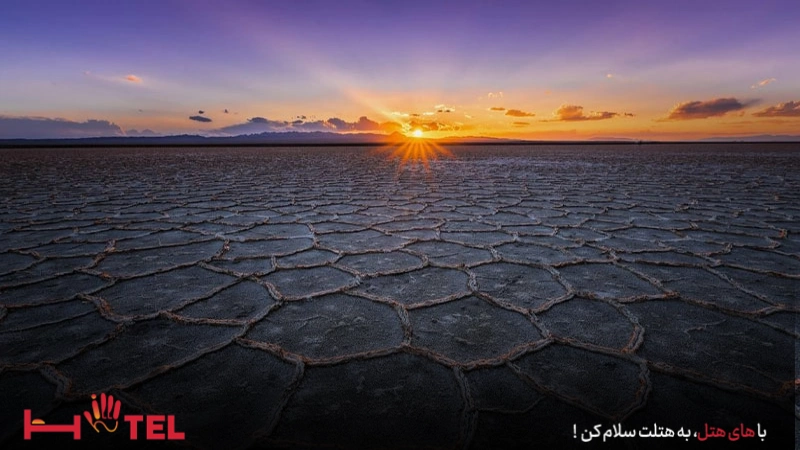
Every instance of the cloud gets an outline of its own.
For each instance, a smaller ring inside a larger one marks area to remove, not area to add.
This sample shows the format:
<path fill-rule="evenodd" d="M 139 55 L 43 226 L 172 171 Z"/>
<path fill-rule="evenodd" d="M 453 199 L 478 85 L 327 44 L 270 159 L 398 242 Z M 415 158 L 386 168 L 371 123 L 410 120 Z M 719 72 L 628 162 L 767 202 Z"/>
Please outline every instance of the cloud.
<path fill-rule="evenodd" d="M 216 131 L 230 135 L 255 134 L 266 132 L 284 132 L 291 131 L 312 132 L 316 131 L 333 132 L 384 132 L 388 133 L 402 130 L 402 124 L 390 121 L 379 123 L 374 121 L 365 116 L 360 117 L 357 121 L 351 122 L 335 117 L 323 120 L 304 121 L 308 117 L 304 115 L 297 115 L 293 121 L 281 121 L 258 117 L 249 118 L 246 123 L 228 126 Z"/>
<path fill-rule="evenodd" d="M 369 132 L 377 132 L 381 131 L 386 132 L 399 131 L 403 127 L 398 123 L 387 121 L 389 122 L 380 123 L 370 120 L 365 116 L 361 116 L 358 121 L 350 123 L 342 120 L 334 118 L 328 119 L 328 124 L 332 124 L 335 119 L 337 126 L 335 131 L 346 131 Z"/>
<path fill-rule="evenodd" d="M 791 101 L 789 102 L 781 103 L 775 106 L 771 106 L 761 111 L 753 113 L 753 116 L 760 117 L 800 117 L 800 101 Z"/>
<path fill-rule="evenodd" d="M 205 112 L 204 110 L 200 110 L 199 109 L 198 114 L 204 114 Z"/>
<path fill-rule="evenodd" d="M 703 101 L 693 101 L 681 103 L 675 106 L 665 120 L 688 120 L 722 116 L 729 112 L 742 110 L 748 105 L 741 102 L 735 98 L 718 98 L 713 100 Z"/>
<path fill-rule="evenodd" d="M 610 119 L 622 115 L 622 114 L 614 112 L 604 111 L 599 112 L 591 112 L 589 116 L 586 116 L 586 120 L 597 120 Z M 624 113 L 624 116 L 629 117 L 634 116 L 629 113 Z"/>
<path fill-rule="evenodd" d="M 339 118 L 330 118 L 327 122 L 333 129 L 341 131 L 351 131 L 350 125 L 345 121 Z"/>
<path fill-rule="evenodd" d="M 353 124 L 353 129 L 356 131 L 382 131 L 382 125 L 377 122 L 370 120 L 365 116 L 361 116 L 358 121 Z"/>
<path fill-rule="evenodd" d="M 566 121 L 574 121 L 585 120 L 585 116 L 583 114 L 583 107 L 575 105 L 562 105 L 553 113 L 559 120 Z"/>
<path fill-rule="evenodd" d="M 123 84 L 143 84 L 143 79 L 137 75 L 131 74 L 124 75 L 118 73 L 110 75 L 99 74 L 88 70 L 82 72 L 85 78 L 106 83 L 113 83 L 118 85 Z"/>
<path fill-rule="evenodd" d="M 460 131 L 472 129 L 475 127 L 459 122 L 450 123 L 439 121 L 422 121 L 412 120 L 407 126 L 412 130 L 419 129 L 423 131 Z"/>
<path fill-rule="evenodd" d="M 526 126 L 530 125 L 530 122 L 518 121 L 516 121 L 512 123 L 514 124 L 512 125 L 520 127 L 522 126 Z"/>
<path fill-rule="evenodd" d="M 326 121 L 320 120 L 315 120 L 317 121 L 305 122 L 300 124 L 292 125 L 292 130 L 307 131 L 307 132 L 318 131 L 325 131 L 329 132 L 332 131 L 330 126 L 328 125 Z M 282 130 L 285 131 L 292 131 L 290 130 Z"/>
<path fill-rule="evenodd" d="M 767 85 L 777 80 L 774 78 L 769 78 L 760 81 L 757 83 L 751 86 L 751 89 L 755 89 L 766 86 Z"/>
<path fill-rule="evenodd" d="M 400 132 L 403 130 L 403 126 L 401 124 L 394 122 L 388 121 L 380 124 L 383 132 L 387 133 Z"/>
<path fill-rule="evenodd" d="M 507 109 L 503 107 L 492 107 L 488 109 L 491 111 L 504 111 Z"/>
<path fill-rule="evenodd" d="M 212 119 L 203 116 L 197 115 L 193 115 L 195 116 L 190 116 L 189 119 L 194 121 L 201 122 L 205 123 L 212 122 Z"/>
<path fill-rule="evenodd" d="M 289 123 L 285 121 L 275 121 L 271 120 L 261 117 L 255 117 L 248 119 L 248 123 L 259 124 L 266 124 L 272 126 L 285 126 Z"/>
<path fill-rule="evenodd" d="M 224 111 L 223 111 L 225 114 L 229 114 L 229 110 L 228 109 L 224 109 Z"/>
<path fill-rule="evenodd" d="M 503 98 L 504 96 L 503 92 L 501 91 L 500 91 L 496 93 L 492 92 L 489 92 L 487 95 L 488 98 Z"/>
<path fill-rule="evenodd" d="M 633 117 L 633 113 L 621 113 L 606 111 L 590 112 L 588 115 L 583 113 L 583 107 L 578 105 L 571 105 L 563 104 L 552 114 L 557 118 L 550 121 L 577 121 L 600 120 L 610 119 L 618 116 Z"/>
<path fill-rule="evenodd" d="M 135 129 L 130 129 L 125 132 L 126 136 L 137 137 L 148 137 L 159 136 L 161 135 L 149 129 L 145 129 L 140 131 Z"/>
<path fill-rule="evenodd" d="M 455 107 L 447 106 L 444 104 L 439 104 L 434 106 L 435 107 L 437 111 L 435 112 L 440 113 L 447 113 L 454 112 L 456 111 Z"/>
<path fill-rule="evenodd" d="M 425 131 L 437 131 L 440 129 L 440 125 L 437 121 L 425 122 L 413 120 L 409 123 L 409 127 L 413 130 L 419 129 Z"/>
<path fill-rule="evenodd" d="M 56 119 L 40 117 L 18 117 L 0 116 L 0 138 L 6 139 L 23 138 L 78 138 L 112 136 L 123 136 L 125 132 L 117 125 L 109 121 L 90 119 L 84 122 L 77 122 L 64 119 Z"/>
<path fill-rule="evenodd" d="M 219 132 L 231 135 L 252 134 L 256 134 L 265 132 L 286 131 L 287 127 L 289 127 L 289 122 L 272 120 L 262 117 L 251 117 L 244 123 L 224 127 L 218 130 Z"/>
<path fill-rule="evenodd" d="M 359 132 L 384 131 L 383 124 L 370 120 L 366 116 L 362 116 L 355 122 L 348 122 L 342 119 L 334 117 L 335 118 L 329 118 L 324 124 L 333 131 L 344 132 Z"/>
<path fill-rule="evenodd" d="M 515 117 L 531 117 L 535 116 L 535 114 L 516 109 L 510 109 L 506 111 L 505 115 Z"/>

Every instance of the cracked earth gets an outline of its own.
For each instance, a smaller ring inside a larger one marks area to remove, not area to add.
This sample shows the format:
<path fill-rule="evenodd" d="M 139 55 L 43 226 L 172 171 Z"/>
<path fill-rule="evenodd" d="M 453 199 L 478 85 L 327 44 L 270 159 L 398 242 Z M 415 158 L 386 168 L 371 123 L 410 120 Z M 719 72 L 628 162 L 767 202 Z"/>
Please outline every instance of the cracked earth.
<path fill-rule="evenodd" d="M 0 445 L 21 446 L 23 408 L 51 423 L 65 423 L 88 406 L 91 393 L 108 392 L 123 400 L 123 414 L 173 414 L 189 445 L 200 447 L 506 448 L 548 443 L 561 447 L 583 445 L 572 433 L 598 423 L 701 428 L 704 423 L 725 427 L 760 422 L 774 442 L 794 442 L 800 407 L 795 404 L 800 276 L 800 152 L 795 144 L 456 147 L 425 164 L 382 148 L 100 149 L 0 150 Z M 630 449 L 653 444 L 630 441 Z"/>

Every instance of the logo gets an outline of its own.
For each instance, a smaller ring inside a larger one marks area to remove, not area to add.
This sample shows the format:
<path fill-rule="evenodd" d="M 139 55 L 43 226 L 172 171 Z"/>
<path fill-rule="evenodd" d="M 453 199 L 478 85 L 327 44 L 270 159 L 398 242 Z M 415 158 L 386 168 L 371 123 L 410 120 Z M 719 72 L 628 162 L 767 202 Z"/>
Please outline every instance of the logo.
<path fill-rule="evenodd" d="M 185 440 L 185 433 L 175 430 L 175 415 L 124 415 L 121 420 L 128 424 L 128 439 L 137 441 L 140 437 L 140 424 L 144 423 L 144 440 Z M 113 433 L 117 431 L 119 427 L 121 404 L 120 400 L 101 392 L 99 397 L 92 393 L 91 411 L 84 411 L 83 416 L 96 433 L 106 432 Z M 63 433 L 72 434 L 73 440 L 81 440 L 81 415 L 74 415 L 72 424 L 48 424 L 42 419 L 32 419 L 31 410 L 27 409 L 23 413 L 24 429 L 23 436 L 25 440 L 31 440 L 34 433 Z"/>
<path fill-rule="evenodd" d="M 92 409 L 93 415 L 88 411 L 84 411 L 84 416 L 95 431 L 99 433 L 98 425 L 101 425 L 108 432 L 115 432 L 119 426 L 118 421 L 121 404 L 119 400 L 114 401 L 114 397 L 110 395 L 108 397 L 104 392 L 100 396 L 99 408 L 96 394 L 92 394 Z M 112 430 L 104 421 L 111 420 L 113 417 L 114 425 Z M 92 419 L 94 416 L 94 422 Z"/>

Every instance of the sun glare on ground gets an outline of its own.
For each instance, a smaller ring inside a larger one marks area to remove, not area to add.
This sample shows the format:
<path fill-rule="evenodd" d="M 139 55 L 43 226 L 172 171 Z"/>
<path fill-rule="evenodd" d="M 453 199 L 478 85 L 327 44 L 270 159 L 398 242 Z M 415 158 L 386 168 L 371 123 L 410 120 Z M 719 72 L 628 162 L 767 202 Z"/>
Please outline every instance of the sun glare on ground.
<path fill-rule="evenodd" d="M 449 158 L 453 157 L 452 152 L 433 141 L 428 139 L 406 139 L 406 140 L 388 144 L 380 148 L 379 152 L 387 151 L 386 158 L 399 161 L 398 170 L 412 169 L 415 167 L 421 168 L 426 172 L 430 172 L 430 162 L 438 160 L 440 157 Z M 421 130 L 415 130 L 409 134 L 415 138 L 421 137 L 423 133 Z"/>

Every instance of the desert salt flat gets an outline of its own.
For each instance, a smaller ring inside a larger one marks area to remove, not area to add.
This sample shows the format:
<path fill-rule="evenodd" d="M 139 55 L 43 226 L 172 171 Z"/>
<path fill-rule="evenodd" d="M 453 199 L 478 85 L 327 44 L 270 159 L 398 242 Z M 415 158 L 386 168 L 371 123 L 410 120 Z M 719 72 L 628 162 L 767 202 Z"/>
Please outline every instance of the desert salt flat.
<path fill-rule="evenodd" d="M 794 441 L 800 269 L 800 148 L 795 144 L 478 146 L 434 150 L 426 163 L 390 148 L 121 148 L 0 150 L 0 444 L 5 448 L 21 446 L 23 408 L 51 423 L 64 423 L 87 408 L 91 393 L 107 392 L 122 400 L 124 413 L 173 414 L 189 444 L 201 447 L 506 448 L 548 443 L 558 448 L 581 445 L 580 432 L 597 424 L 621 423 L 635 429 L 655 423 L 675 428 L 762 426 L 772 443 Z M 96 435 L 87 425 L 85 440 L 106 443 L 113 437 Z M 653 442 L 629 440 L 626 445 L 653 449 Z M 659 444 L 671 449 L 683 442 L 663 439 Z"/>

